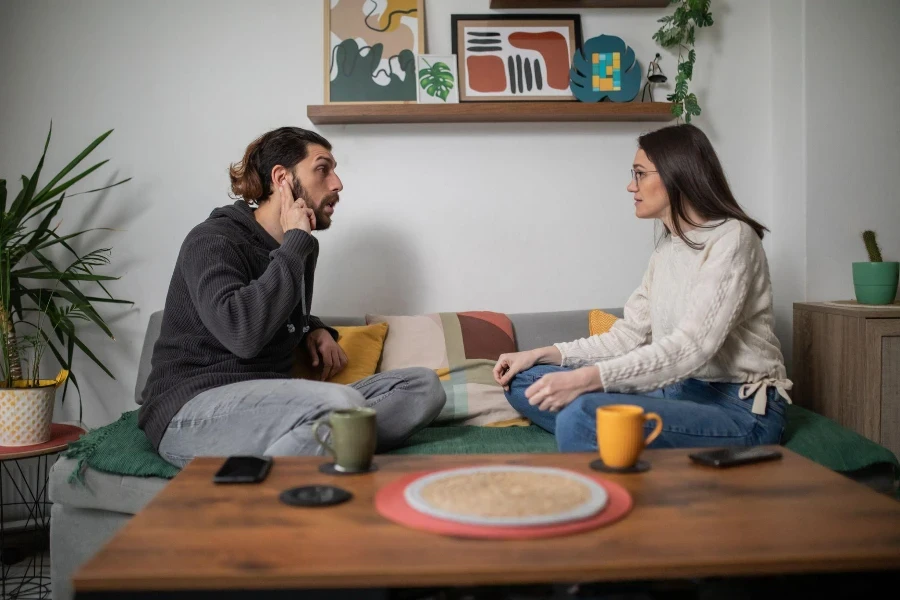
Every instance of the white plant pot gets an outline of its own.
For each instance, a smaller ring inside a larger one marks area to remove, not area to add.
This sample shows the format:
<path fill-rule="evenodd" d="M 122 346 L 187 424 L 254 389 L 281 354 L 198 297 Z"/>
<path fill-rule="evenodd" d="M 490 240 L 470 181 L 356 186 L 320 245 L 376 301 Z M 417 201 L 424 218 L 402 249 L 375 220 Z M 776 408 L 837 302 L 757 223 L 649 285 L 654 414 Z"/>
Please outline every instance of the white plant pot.
<path fill-rule="evenodd" d="M 0 446 L 26 446 L 40 444 L 48 441 L 51 436 L 51 427 L 57 384 L 55 380 L 40 380 L 41 387 L 32 387 L 0 388 Z"/>

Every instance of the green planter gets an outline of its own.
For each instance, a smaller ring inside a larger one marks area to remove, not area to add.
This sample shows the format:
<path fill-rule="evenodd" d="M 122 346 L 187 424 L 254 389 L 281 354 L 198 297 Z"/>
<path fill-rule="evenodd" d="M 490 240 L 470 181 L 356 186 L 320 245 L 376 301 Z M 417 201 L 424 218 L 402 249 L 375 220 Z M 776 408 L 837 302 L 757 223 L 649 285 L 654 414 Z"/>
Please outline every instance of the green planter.
<path fill-rule="evenodd" d="M 852 262 L 853 279 L 857 300 L 860 304 L 879 305 L 892 303 L 896 297 L 898 285 L 898 274 L 900 274 L 900 262 Z"/>

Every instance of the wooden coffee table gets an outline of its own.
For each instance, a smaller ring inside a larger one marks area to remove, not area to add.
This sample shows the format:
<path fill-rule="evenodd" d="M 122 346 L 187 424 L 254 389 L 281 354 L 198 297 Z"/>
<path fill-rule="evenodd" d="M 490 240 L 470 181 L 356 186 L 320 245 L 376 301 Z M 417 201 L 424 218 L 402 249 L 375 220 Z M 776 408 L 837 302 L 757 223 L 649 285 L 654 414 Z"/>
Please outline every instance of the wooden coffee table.
<path fill-rule="evenodd" d="M 687 450 L 646 451 L 643 456 L 653 464 L 650 472 L 634 475 L 602 475 L 625 486 L 634 498 L 634 510 L 621 521 L 590 532 L 567 537 L 521 541 L 497 541 L 456 539 L 404 528 L 379 516 L 372 501 L 378 489 L 401 475 L 415 471 L 484 464 L 511 464 L 564 467 L 588 474 L 591 454 L 408 456 L 377 456 L 378 471 L 369 475 L 336 477 L 317 472 L 323 458 L 277 458 L 266 481 L 256 485 L 214 485 L 211 481 L 223 458 L 196 458 L 73 577 L 78 597 L 103 597 L 109 592 L 139 591 L 246 590 L 256 598 L 260 590 L 412 587 L 670 579 L 819 572 L 890 571 L 900 569 L 900 503 L 781 447 L 783 460 L 718 470 L 690 463 Z M 286 488 L 317 483 L 339 485 L 354 493 L 353 501 L 331 508 L 300 508 L 283 505 L 277 497 Z"/>

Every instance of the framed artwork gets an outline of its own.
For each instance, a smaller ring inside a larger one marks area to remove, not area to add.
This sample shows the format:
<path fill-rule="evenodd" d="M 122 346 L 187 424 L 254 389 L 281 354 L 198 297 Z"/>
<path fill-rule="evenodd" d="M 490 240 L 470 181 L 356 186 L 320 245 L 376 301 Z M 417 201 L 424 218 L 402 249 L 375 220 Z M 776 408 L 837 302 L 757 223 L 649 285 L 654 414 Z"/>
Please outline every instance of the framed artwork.
<path fill-rule="evenodd" d="M 456 55 L 418 55 L 417 81 L 418 103 L 444 104 L 459 103 L 457 64 Z"/>
<path fill-rule="evenodd" d="M 424 0 L 324 0 L 325 78 L 325 103 L 385 102 L 392 103 L 417 102 L 416 55 L 425 52 L 424 13 Z"/>
<path fill-rule="evenodd" d="M 451 15 L 452 52 L 458 56 L 460 101 L 500 101 L 575 100 L 570 88 L 570 70 L 574 53 L 582 44 L 581 16 L 574 14 L 543 15 L 529 14 L 489 14 L 485 15 Z"/>

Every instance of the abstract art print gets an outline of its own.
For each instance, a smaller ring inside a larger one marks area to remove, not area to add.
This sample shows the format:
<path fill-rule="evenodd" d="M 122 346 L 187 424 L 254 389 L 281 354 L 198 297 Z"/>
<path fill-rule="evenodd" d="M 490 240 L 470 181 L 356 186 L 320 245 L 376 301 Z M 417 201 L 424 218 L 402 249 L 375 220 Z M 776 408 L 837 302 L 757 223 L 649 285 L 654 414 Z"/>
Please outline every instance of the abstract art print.
<path fill-rule="evenodd" d="M 325 103 L 380 102 L 417 102 L 416 55 L 424 52 L 424 0 L 323 0 L 325 19 Z"/>
<path fill-rule="evenodd" d="M 578 14 L 548 15 L 451 15 L 452 52 L 458 56 L 460 101 L 559 100 L 574 100 L 569 81 L 573 55 L 582 42 L 581 20 Z"/>
<path fill-rule="evenodd" d="M 417 72 L 418 82 L 418 103 L 444 104 L 459 103 L 457 64 L 456 56 L 430 55 L 419 55 Z"/>

